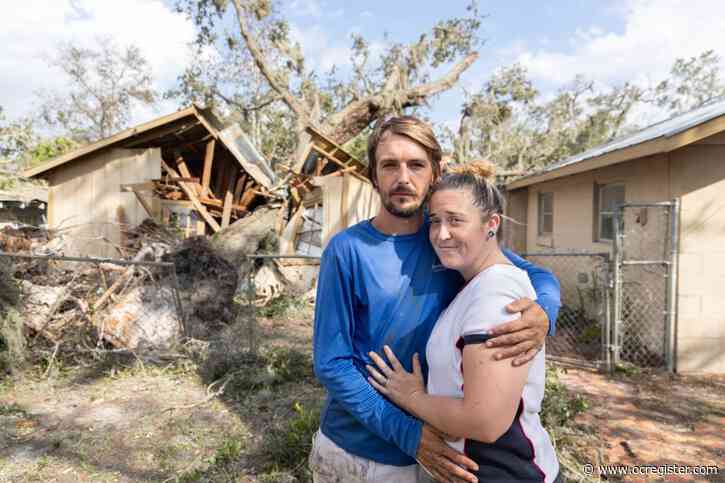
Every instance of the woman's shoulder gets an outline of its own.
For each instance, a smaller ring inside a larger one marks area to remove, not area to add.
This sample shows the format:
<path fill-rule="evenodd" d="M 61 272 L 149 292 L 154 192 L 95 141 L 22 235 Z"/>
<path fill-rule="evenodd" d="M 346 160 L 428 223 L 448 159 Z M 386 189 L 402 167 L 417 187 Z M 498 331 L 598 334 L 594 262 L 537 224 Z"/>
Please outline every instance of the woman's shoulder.
<path fill-rule="evenodd" d="M 494 264 L 487 268 L 477 275 L 471 282 L 476 294 L 480 295 L 503 295 L 514 296 L 518 298 L 524 297 L 535 298 L 535 292 L 528 276 L 527 272 L 511 264 L 502 264 Z"/>

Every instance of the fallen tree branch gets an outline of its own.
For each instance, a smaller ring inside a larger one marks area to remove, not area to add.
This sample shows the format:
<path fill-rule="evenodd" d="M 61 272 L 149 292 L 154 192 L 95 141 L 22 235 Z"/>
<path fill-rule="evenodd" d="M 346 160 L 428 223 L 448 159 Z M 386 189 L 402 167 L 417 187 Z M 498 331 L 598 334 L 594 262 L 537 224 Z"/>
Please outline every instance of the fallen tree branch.
<path fill-rule="evenodd" d="M 174 406 L 166 408 L 161 412 L 163 413 L 169 411 L 184 409 L 191 409 L 205 404 L 224 393 L 225 388 L 228 383 L 233 377 L 234 373 L 230 373 L 230 374 L 213 382 L 207 387 L 207 396 L 202 400 L 191 404 L 179 406 Z M 224 381 L 220 388 L 214 392 L 210 392 L 213 386 L 214 386 L 222 381 Z"/>

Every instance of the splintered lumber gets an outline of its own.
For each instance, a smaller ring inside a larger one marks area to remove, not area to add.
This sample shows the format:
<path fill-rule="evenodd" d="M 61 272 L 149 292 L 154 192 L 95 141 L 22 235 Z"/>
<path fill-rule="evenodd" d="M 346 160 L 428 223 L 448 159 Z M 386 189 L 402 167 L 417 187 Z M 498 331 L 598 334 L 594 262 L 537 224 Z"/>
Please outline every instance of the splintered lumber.
<path fill-rule="evenodd" d="M 212 217 L 206 209 L 201 203 L 197 197 L 193 189 L 185 182 L 179 182 L 179 184 L 182 189 L 191 202 L 194 207 L 204 219 L 212 228 L 216 232 L 220 231 L 220 227 L 216 220 Z M 179 177 L 178 173 L 169 166 L 161 159 L 161 163 L 165 170 L 171 174 L 172 176 Z"/>
<path fill-rule="evenodd" d="M 206 151 L 205 155 L 202 179 L 202 191 L 201 195 L 205 196 L 209 193 L 210 189 L 210 184 L 212 168 L 214 158 L 215 140 L 211 139 L 206 146 Z"/>
<path fill-rule="evenodd" d="M 234 204 L 238 204 L 247 181 L 248 176 L 246 172 L 244 172 L 237 181 L 235 189 L 233 198 Z"/>
<path fill-rule="evenodd" d="M 192 177 L 185 160 L 181 154 L 177 152 L 175 155 L 175 160 L 182 176 L 174 176 L 170 179 L 176 178 L 177 180 L 182 177 L 188 179 L 195 179 L 197 182 L 188 182 L 188 184 L 197 194 L 201 193 L 202 189 L 200 184 L 198 182 L 198 178 Z M 184 182 L 187 182 L 185 179 Z"/>
<path fill-rule="evenodd" d="M 216 200 L 208 198 L 200 198 L 200 202 L 205 205 L 211 207 L 216 208 L 223 209 L 225 203 L 220 200 Z M 247 212 L 246 208 L 239 204 L 232 204 L 230 209 L 234 212 L 243 212 L 243 214 Z"/>
<path fill-rule="evenodd" d="M 178 182 L 180 181 L 194 183 L 199 183 L 199 178 L 197 177 L 169 177 L 171 176 L 161 179 L 153 179 L 152 182 L 157 183 L 174 182 Z"/>
<path fill-rule="evenodd" d="M 233 195 L 232 191 L 228 189 L 226 192 L 223 209 L 222 215 L 222 219 L 221 228 L 226 228 L 229 224 L 231 216 L 232 207 L 233 199 Z"/>
<path fill-rule="evenodd" d="M 257 195 L 254 189 L 249 188 L 245 191 L 241 198 L 239 205 L 242 209 L 247 210 L 249 205 L 256 199 Z"/>
<path fill-rule="evenodd" d="M 156 218 L 153 211 L 151 207 L 143 197 L 140 192 L 134 189 L 132 191 L 138 201 L 144 209 L 150 218 L 155 220 Z"/>

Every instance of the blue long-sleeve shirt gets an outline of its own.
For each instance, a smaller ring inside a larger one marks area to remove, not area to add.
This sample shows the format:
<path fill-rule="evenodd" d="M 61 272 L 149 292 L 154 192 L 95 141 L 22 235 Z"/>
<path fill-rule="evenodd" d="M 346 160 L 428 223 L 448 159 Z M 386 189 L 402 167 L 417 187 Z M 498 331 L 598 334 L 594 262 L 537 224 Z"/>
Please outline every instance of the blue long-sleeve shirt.
<path fill-rule="evenodd" d="M 334 236 L 323 253 L 318 282 L 313 343 L 315 373 L 329 393 L 321 416 L 321 431 L 339 446 L 350 453 L 385 464 L 398 465 L 414 464 L 421 433 L 422 423 L 387 400 L 368 383 L 365 364 L 372 363 L 367 355 L 369 351 L 381 352 L 384 345 L 390 346 L 406 369 L 410 371 L 412 357 L 417 351 L 426 375 L 425 347 L 435 322 L 463 285 L 463 279 L 458 273 L 441 266 L 429 241 L 427 222 L 415 235 L 389 236 L 376 230 L 369 221 L 364 221 Z M 559 306 L 559 284 L 551 273 L 507 252 L 508 256 L 515 265 L 527 271 L 537 293 L 537 300 L 548 313 L 552 333 Z"/>

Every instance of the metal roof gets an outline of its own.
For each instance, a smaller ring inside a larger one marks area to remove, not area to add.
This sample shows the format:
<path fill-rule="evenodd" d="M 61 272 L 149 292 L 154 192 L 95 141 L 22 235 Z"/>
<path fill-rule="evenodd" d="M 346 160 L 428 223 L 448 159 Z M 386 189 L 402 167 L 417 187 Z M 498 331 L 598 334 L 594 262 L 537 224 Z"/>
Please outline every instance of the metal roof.
<path fill-rule="evenodd" d="M 659 139 L 671 137 L 719 117 L 725 115 L 725 98 L 721 98 L 698 108 L 651 125 L 633 133 L 624 136 L 565 159 L 556 162 L 537 172 L 515 180 L 511 184 L 519 184 L 518 182 L 532 178 L 536 178 L 544 174 L 549 173 L 604 155 Z"/>

